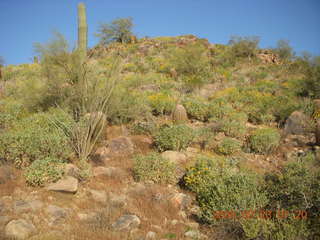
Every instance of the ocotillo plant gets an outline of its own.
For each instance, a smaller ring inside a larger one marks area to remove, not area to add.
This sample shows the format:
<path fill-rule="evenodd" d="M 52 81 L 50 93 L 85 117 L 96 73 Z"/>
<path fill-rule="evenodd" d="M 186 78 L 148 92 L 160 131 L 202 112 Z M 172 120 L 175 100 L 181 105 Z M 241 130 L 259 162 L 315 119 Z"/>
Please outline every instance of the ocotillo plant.
<path fill-rule="evenodd" d="M 79 3 L 78 6 L 78 49 L 80 56 L 80 60 L 81 64 L 84 62 L 85 58 L 87 55 L 87 30 L 86 13 L 86 9 L 84 4 L 83 3 Z"/>

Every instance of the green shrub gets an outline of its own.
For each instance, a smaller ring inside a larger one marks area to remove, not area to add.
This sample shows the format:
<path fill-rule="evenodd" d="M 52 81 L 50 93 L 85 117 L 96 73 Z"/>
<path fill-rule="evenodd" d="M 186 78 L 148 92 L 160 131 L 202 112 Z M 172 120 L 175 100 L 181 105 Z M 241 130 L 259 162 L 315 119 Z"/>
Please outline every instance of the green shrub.
<path fill-rule="evenodd" d="M 241 142 L 235 139 L 226 137 L 228 138 L 225 138 L 216 146 L 215 151 L 216 152 L 220 154 L 226 155 L 230 155 L 240 151 L 241 149 Z"/>
<path fill-rule="evenodd" d="M 152 153 L 144 156 L 143 155 L 139 155 L 134 158 L 134 165 L 133 169 L 134 175 L 136 180 L 141 181 L 145 181 L 149 180 L 153 181 L 157 183 L 176 183 L 176 174 L 175 172 L 176 166 L 168 160 L 161 157 L 161 155 L 156 153 Z"/>
<path fill-rule="evenodd" d="M 108 121 L 115 124 L 119 124 L 128 123 L 133 121 L 142 119 L 152 112 L 149 106 L 147 106 L 145 96 L 135 91 L 128 92 L 125 88 L 119 86 L 115 88 L 112 98 L 110 100 L 110 106 L 117 106 L 115 107 L 109 107 L 107 113 Z"/>
<path fill-rule="evenodd" d="M 156 146 L 160 151 L 173 150 L 182 150 L 187 148 L 190 144 L 194 138 L 195 136 L 193 129 L 185 125 L 181 124 L 179 125 L 175 125 L 165 126 L 159 129 L 158 133 L 156 133 L 154 137 Z"/>
<path fill-rule="evenodd" d="M 193 118 L 201 121 L 205 121 L 208 120 L 209 113 L 208 104 L 205 103 L 203 99 L 202 99 L 189 98 L 184 101 L 183 100 L 183 104 L 186 109 L 187 113 L 190 118 Z"/>
<path fill-rule="evenodd" d="M 255 130 L 250 136 L 249 139 L 249 145 L 252 151 L 257 153 L 266 154 L 273 152 L 278 146 L 280 141 L 280 136 L 279 132 L 275 129 L 269 128 L 263 128 Z"/>
<path fill-rule="evenodd" d="M 27 184 L 34 186 L 42 186 L 47 183 L 54 182 L 60 179 L 63 175 L 63 168 L 64 166 L 63 161 L 49 157 L 47 157 L 43 159 L 38 159 L 34 161 L 31 165 L 26 168 L 25 176 Z"/>
<path fill-rule="evenodd" d="M 206 51 L 205 47 L 199 44 L 192 44 L 185 48 L 176 48 L 172 49 L 168 55 L 169 69 L 174 68 L 179 76 L 187 86 L 192 88 L 199 87 L 204 84 L 209 75 L 210 66 L 209 59 L 206 55 Z"/>
<path fill-rule="evenodd" d="M 0 101 L 0 129 L 10 127 L 16 121 L 20 119 L 26 115 L 28 113 L 23 109 L 23 105 L 20 103 L 16 101 L 13 101 L 9 99 L 4 99 Z"/>
<path fill-rule="evenodd" d="M 245 135 L 246 131 L 246 125 L 248 118 L 248 117 L 245 112 L 240 112 L 233 108 L 231 104 L 225 103 L 225 99 L 216 99 L 210 102 L 210 116 L 211 116 L 209 120 L 211 122 L 216 122 L 219 127 L 219 129 L 217 130 L 224 132 L 227 136 L 232 137 L 241 138 Z"/>
<path fill-rule="evenodd" d="M 196 193 L 196 197 L 201 210 L 200 218 L 207 223 L 222 226 L 226 224 L 229 224 L 233 231 L 238 228 L 240 228 L 246 237 L 254 238 L 259 236 L 261 230 L 265 223 L 257 219 L 254 229 L 249 228 L 251 219 L 215 219 L 215 214 L 218 211 L 233 211 L 238 213 L 245 210 L 257 210 L 264 207 L 268 202 L 266 194 L 261 190 L 261 186 L 259 184 L 259 180 L 256 175 L 249 173 L 238 173 L 228 166 L 223 159 L 206 157 L 200 156 L 196 161 L 195 165 L 187 170 L 184 180 L 187 188 Z M 252 222 L 251 220 L 251 227 L 253 227 Z"/>
<path fill-rule="evenodd" d="M 132 129 L 133 134 L 142 135 L 153 135 L 155 132 L 157 128 L 156 124 L 152 122 L 137 122 L 133 124 Z"/>
<path fill-rule="evenodd" d="M 319 187 L 319 173 L 314 173 L 305 167 L 305 163 L 301 161 L 296 162 L 292 162 L 283 167 L 280 173 L 268 173 L 265 177 L 266 185 L 265 185 L 269 200 L 269 208 L 277 210 L 284 210 L 288 211 L 288 217 L 283 219 L 278 219 L 275 222 L 275 227 L 273 230 L 274 239 L 278 240 L 283 239 L 297 239 L 298 236 L 301 239 L 311 239 L 312 235 L 318 232 L 320 224 L 318 220 L 320 216 L 318 211 L 320 204 L 319 198 L 320 194 Z M 299 211 L 306 211 L 308 216 L 304 219 L 295 219 L 293 218 L 299 216 Z"/>
<path fill-rule="evenodd" d="M 148 96 L 148 102 L 153 111 L 156 115 L 161 114 L 169 114 L 174 110 L 176 103 L 175 99 L 174 99 L 169 91 L 162 91 L 153 95 Z"/>
<path fill-rule="evenodd" d="M 28 166 L 29 164 L 38 159 L 43 159 L 47 157 L 62 159 L 67 159 L 72 151 L 71 147 L 69 144 L 69 140 L 61 130 L 56 128 L 52 121 L 54 117 L 67 120 L 63 113 L 53 112 L 51 113 L 39 113 L 17 121 L 10 131 L 7 131 L 3 133 L 0 139 L 0 154 L 4 159 L 5 161 L 12 162 L 18 167 Z M 66 122 L 66 124 L 71 124 L 70 122 Z"/>
<path fill-rule="evenodd" d="M 233 57 L 238 58 L 250 58 L 254 57 L 257 49 L 258 49 L 258 45 L 260 40 L 259 37 L 255 37 L 255 36 L 248 37 L 232 36 L 229 42 L 230 47 L 231 47 L 230 51 L 231 51 Z"/>

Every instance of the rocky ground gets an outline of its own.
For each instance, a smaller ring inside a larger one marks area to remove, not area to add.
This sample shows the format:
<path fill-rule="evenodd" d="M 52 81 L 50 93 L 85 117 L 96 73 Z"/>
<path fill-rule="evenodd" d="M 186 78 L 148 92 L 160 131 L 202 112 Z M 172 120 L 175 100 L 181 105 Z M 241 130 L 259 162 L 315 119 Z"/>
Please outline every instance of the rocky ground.
<path fill-rule="evenodd" d="M 150 182 L 137 182 L 133 179 L 132 168 L 132 155 L 138 153 L 146 153 L 152 150 L 152 140 L 149 136 L 137 135 L 131 135 L 125 127 L 114 126 L 108 128 L 106 134 L 107 138 L 96 151 L 90 163 L 92 167 L 92 177 L 83 182 L 79 169 L 71 163 L 66 165 L 64 178 L 43 188 L 33 188 L 26 185 L 21 170 L 17 170 L 12 166 L 1 166 L 0 171 L 0 239 L 27 239 L 31 240 L 54 239 L 177 239 L 218 239 L 205 230 L 205 226 L 200 226 L 195 217 L 199 209 L 192 194 L 185 191 L 177 185 L 161 185 Z M 293 112 L 287 121 L 283 131 L 283 138 L 280 148 L 272 156 L 244 153 L 244 164 L 258 171 L 264 171 L 281 167 L 282 163 L 295 156 L 302 156 L 307 151 L 313 148 L 314 138 L 313 133 L 307 133 L 303 127 L 305 116 L 300 112 Z M 182 152 L 169 151 L 163 152 L 162 156 L 178 164 L 181 176 L 183 176 L 185 167 L 200 150 L 199 146 L 195 145 Z M 254 129 L 260 127 L 248 123 L 248 128 Z M 214 141 L 224 137 L 218 134 Z M 197 123 L 190 124 L 196 128 Z"/>

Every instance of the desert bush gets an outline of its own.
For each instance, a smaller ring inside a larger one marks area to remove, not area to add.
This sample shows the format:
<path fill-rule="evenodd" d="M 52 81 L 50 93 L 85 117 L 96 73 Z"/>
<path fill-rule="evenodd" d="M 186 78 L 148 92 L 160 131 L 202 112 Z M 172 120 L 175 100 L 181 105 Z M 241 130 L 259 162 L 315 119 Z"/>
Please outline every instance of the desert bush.
<path fill-rule="evenodd" d="M 285 239 L 297 239 L 297 237 L 304 239 L 311 239 L 312 235 L 317 233 L 319 226 L 319 211 L 315 210 L 319 208 L 319 174 L 313 172 L 306 168 L 303 161 L 295 161 L 284 166 L 280 173 L 269 173 L 265 175 L 265 179 L 266 183 L 265 187 L 269 200 L 269 208 L 282 211 L 283 210 L 287 211 L 288 217 L 274 221 L 275 227 L 272 232 L 272 234 L 276 240 Z M 305 218 L 299 218 L 299 212 L 304 211 L 308 214 Z"/>
<path fill-rule="evenodd" d="M 170 91 L 162 91 L 153 95 L 148 96 L 148 102 L 153 111 L 156 115 L 161 114 L 169 114 L 173 111 L 176 104 L 176 102 L 172 95 Z"/>
<path fill-rule="evenodd" d="M 147 121 L 136 121 L 132 126 L 132 130 L 133 134 L 142 135 L 152 135 L 156 132 L 157 128 L 157 124 L 151 121 L 145 122 Z"/>
<path fill-rule="evenodd" d="M 262 128 L 254 131 L 249 137 L 249 145 L 252 151 L 258 153 L 264 154 L 268 154 L 274 151 L 279 145 L 280 139 L 280 135 L 277 129 L 269 128 Z"/>
<path fill-rule="evenodd" d="M 149 115 L 147 114 L 151 114 L 151 109 L 146 103 L 146 96 L 140 93 L 133 91 L 128 92 L 125 88 L 119 85 L 115 89 L 112 97 L 110 100 L 110 106 L 118 106 L 116 107 L 112 107 L 108 108 L 107 117 L 109 122 L 116 124 L 128 123 L 136 120 L 140 120 Z"/>
<path fill-rule="evenodd" d="M 176 48 L 171 51 L 170 52 L 168 59 L 170 67 L 169 69 L 173 68 L 182 79 L 185 84 L 190 87 L 199 87 L 205 83 L 209 75 L 210 66 L 208 57 L 206 55 L 206 50 L 204 46 L 198 44 L 194 44 L 189 46 L 186 48 Z"/>
<path fill-rule="evenodd" d="M 294 56 L 295 55 L 292 48 L 289 44 L 289 41 L 287 40 L 278 40 L 277 45 L 277 46 L 273 51 L 283 60 L 291 60 Z"/>
<path fill-rule="evenodd" d="M 201 121 L 205 121 L 208 120 L 209 115 L 209 111 L 208 104 L 205 103 L 204 99 L 196 98 L 188 98 L 183 101 L 183 105 L 185 106 L 187 113 L 190 118 L 196 119 Z"/>
<path fill-rule="evenodd" d="M 264 207 L 268 202 L 267 195 L 263 192 L 259 182 L 259 178 L 255 175 L 251 173 L 238 173 L 233 171 L 225 162 L 223 158 L 213 158 L 202 156 L 200 156 L 196 161 L 195 165 L 189 168 L 184 178 L 185 183 L 187 188 L 196 193 L 196 198 L 201 209 L 200 218 L 204 222 L 218 226 L 222 226 L 228 224 L 233 231 L 238 230 L 243 233 L 244 237 L 251 238 L 259 237 L 262 229 L 265 224 L 264 220 L 254 219 L 257 221 L 249 221 L 253 219 L 236 218 L 222 219 L 217 219 L 216 217 L 220 211 L 227 211 L 240 213 L 240 211 L 251 210 L 257 210 Z"/>
<path fill-rule="evenodd" d="M 205 149 L 210 147 L 215 135 L 214 130 L 209 127 L 202 127 L 194 130 L 195 138 L 194 137 L 194 142 L 199 144 L 202 149 Z"/>
<path fill-rule="evenodd" d="M 133 170 L 135 179 L 138 181 L 146 181 L 150 180 L 156 183 L 176 183 L 176 174 L 175 172 L 176 166 L 168 160 L 161 157 L 161 155 L 156 153 L 151 153 L 145 156 L 139 155 L 134 158 L 134 165 Z"/>
<path fill-rule="evenodd" d="M 245 135 L 246 131 L 246 123 L 248 119 L 248 117 L 245 112 L 240 112 L 233 108 L 231 104 L 226 103 L 225 99 L 216 99 L 210 102 L 210 116 L 209 121 L 217 123 L 218 129 L 216 130 L 224 132 L 227 136 L 232 137 L 241 138 Z"/>
<path fill-rule="evenodd" d="M 10 99 L 6 98 L 8 99 L 4 99 L 0 100 L 0 129 L 4 128 L 8 128 L 14 124 L 14 122 L 19 120 L 25 116 L 27 115 L 27 111 L 23 108 L 23 104 L 15 100 Z"/>
<path fill-rule="evenodd" d="M 225 138 L 216 146 L 215 151 L 216 152 L 220 154 L 226 155 L 230 155 L 235 153 L 241 151 L 241 142 L 238 140 L 231 138 L 227 138 L 229 137 Z"/>
<path fill-rule="evenodd" d="M 8 162 L 13 162 L 18 167 L 28 166 L 34 161 L 38 159 L 43 159 L 47 157 L 62 159 L 67 159 L 72 151 L 71 147 L 69 144 L 69 139 L 66 137 L 61 129 L 56 128 L 52 121 L 54 117 L 65 119 L 59 112 L 54 112 L 50 113 L 38 113 L 26 118 L 16 121 L 14 125 L 10 130 L 3 133 L 0 139 L 0 155 Z M 69 124 L 67 120 L 65 124 Z"/>
<path fill-rule="evenodd" d="M 186 149 L 191 143 L 194 138 L 195 135 L 193 129 L 192 129 L 186 125 L 182 124 L 178 124 L 180 125 L 168 125 L 161 127 L 154 137 L 155 141 L 155 144 L 159 151 L 174 150 L 178 151 Z"/>
<path fill-rule="evenodd" d="M 62 177 L 64 172 L 63 170 L 64 166 L 63 161 L 54 158 L 48 157 L 47 157 L 43 159 L 38 159 L 32 162 L 31 165 L 26 168 L 25 176 L 26 180 L 27 183 L 32 186 L 43 186 L 44 184 L 54 182 L 58 180 Z"/>
<path fill-rule="evenodd" d="M 231 47 L 230 51 L 231 51 L 233 57 L 238 58 L 250 58 L 254 57 L 260 40 L 259 37 L 254 36 L 250 37 L 244 37 L 236 36 L 232 36 L 230 40 L 229 39 L 229 44 Z"/>

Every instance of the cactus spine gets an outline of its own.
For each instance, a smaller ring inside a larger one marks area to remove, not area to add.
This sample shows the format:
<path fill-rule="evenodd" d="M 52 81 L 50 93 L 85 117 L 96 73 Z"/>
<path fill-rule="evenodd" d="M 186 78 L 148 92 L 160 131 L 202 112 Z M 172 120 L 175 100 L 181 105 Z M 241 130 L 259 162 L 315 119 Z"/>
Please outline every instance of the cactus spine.
<path fill-rule="evenodd" d="M 78 6 L 78 50 L 80 55 L 80 59 L 81 63 L 83 63 L 87 55 L 87 30 L 86 13 L 86 9 L 84 3 L 79 3 Z"/>

